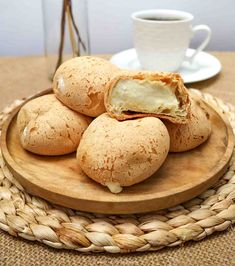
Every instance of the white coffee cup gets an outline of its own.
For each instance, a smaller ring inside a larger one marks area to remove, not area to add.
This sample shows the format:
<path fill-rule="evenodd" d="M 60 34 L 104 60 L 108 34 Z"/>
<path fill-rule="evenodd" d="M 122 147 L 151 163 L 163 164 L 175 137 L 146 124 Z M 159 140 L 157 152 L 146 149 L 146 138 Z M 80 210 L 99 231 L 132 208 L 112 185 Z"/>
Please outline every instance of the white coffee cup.
<path fill-rule="evenodd" d="M 149 70 L 172 71 L 176 71 L 181 65 L 184 60 L 192 62 L 196 55 L 206 47 L 210 40 L 211 36 L 211 29 L 206 25 L 199 25 L 192 27 L 193 15 L 189 13 L 176 10 L 154 9 L 152 10 L 146 10 L 133 13 L 132 15 L 134 30 L 134 44 L 140 64 L 143 69 Z M 205 31 L 207 34 L 204 40 L 190 57 L 186 57 L 186 51 L 194 34 L 199 31 Z"/>

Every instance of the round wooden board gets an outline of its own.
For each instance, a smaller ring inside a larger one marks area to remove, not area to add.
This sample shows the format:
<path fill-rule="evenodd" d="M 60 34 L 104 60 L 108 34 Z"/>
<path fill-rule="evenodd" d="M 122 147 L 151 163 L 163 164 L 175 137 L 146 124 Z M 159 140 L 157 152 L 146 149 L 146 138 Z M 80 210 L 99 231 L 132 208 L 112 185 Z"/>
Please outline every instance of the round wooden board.
<path fill-rule="evenodd" d="M 170 153 L 163 165 L 154 175 L 145 181 L 136 185 L 130 187 L 126 187 L 120 194 L 111 194 L 107 188 L 100 185 L 89 178 L 83 173 L 77 164 L 74 153 L 68 155 L 51 157 L 47 156 L 38 156 L 24 150 L 20 145 L 16 127 L 16 117 L 19 107 L 14 111 L 6 122 L 3 128 L 1 138 L 2 153 L 7 165 L 17 179 L 29 193 L 39 196 L 47 200 L 60 205 L 78 210 L 103 213 L 115 214 L 138 213 L 152 211 L 171 207 L 186 201 L 198 195 L 217 181 L 226 170 L 234 148 L 234 138 L 231 126 L 228 121 L 221 116 L 210 106 L 204 103 L 209 114 L 212 124 L 212 133 L 210 137 L 206 142 L 195 149 L 182 153 Z M 32 97 L 33 98 L 50 92 L 50 89 Z"/>

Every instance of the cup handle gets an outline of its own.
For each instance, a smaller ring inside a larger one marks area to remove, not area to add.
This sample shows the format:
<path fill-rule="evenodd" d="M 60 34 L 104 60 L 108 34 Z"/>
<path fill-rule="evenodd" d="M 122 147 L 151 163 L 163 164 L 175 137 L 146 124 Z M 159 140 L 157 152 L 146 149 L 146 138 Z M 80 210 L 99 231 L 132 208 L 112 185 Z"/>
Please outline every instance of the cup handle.
<path fill-rule="evenodd" d="M 203 31 L 207 32 L 207 35 L 205 39 L 204 40 L 195 51 L 191 56 L 187 56 L 186 60 L 190 63 L 194 60 L 195 56 L 205 48 L 208 44 L 211 38 L 211 29 L 206 25 L 196 25 L 198 26 L 194 26 L 192 29 L 193 36 L 195 36 L 195 33 L 199 31 Z"/>

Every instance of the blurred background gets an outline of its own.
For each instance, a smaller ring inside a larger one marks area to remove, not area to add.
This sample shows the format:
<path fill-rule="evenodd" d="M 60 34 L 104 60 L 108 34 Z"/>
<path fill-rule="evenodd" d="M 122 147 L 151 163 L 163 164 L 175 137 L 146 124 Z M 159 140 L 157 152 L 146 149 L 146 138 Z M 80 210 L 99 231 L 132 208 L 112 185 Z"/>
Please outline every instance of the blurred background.
<path fill-rule="evenodd" d="M 212 28 L 212 39 L 206 50 L 214 50 L 235 51 L 235 0 L 206 0 L 202 1 L 194 0 L 167 0 L 163 1 L 157 0 L 128 0 L 124 1 L 116 0 L 73 0 L 73 13 L 80 31 L 82 38 L 86 44 L 89 53 L 94 54 L 114 53 L 126 49 L 133 47 L 132 38 L 132 22 L 130 18 L 131 13 L 143 9 L 162 8 L 184 10 L 192 13 L 195 17 L 194 24 L 206 24 Z M 0 0 L 0 56 L 19 55 L 42 55 L 46 52 L 54 52 L 53 49 L 58 49 L 59 39 L 59 29 L 62 4 L 62 0 Z M 192 42 L 192 47 L 197 46 L 201 38 L 199 33 Z M 69 44 L 65 42 L 65 49 Z"/>

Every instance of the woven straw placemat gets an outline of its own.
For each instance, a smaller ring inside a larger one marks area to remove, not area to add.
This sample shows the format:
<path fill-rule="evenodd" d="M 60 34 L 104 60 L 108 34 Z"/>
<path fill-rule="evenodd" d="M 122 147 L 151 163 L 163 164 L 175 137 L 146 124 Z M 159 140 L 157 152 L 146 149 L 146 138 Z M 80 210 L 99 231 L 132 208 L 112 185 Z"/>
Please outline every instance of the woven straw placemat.
<path fill-rule="evenodd" d="M 187 202 L 169 209 L 159 211 L 146 214 L 124 215 L 107 215 L 81 212 L 51 204 L 40 198 L 28 194 L 16 180 L 6 166 L 0 153 L 0 228 L 5 231 L 14 236 L 18 236 L 30 240 L 36 240 L 54 248 L 58 248 L 71 249 L 83 252 L 100 252 L 104 251 L 112 253 L 121 253 L 126 252 L 159 250 L 165 247 L 174 247 L 190 240 L 200 240 L 210 235 L 216 231 L 221 231 L 225 230 L 235 222 L 235 152 L 226 173 L 214 186 L 203 193 L 199 196 Z M 223 103 L 220 99 L 215 98 L 209 94 L 203 94 L 195 89 L 194 92 L 201 96 L 218 111 L 227 116 L 235 133 L 235 111 L 232 105 Z M 16 106 L 23 102 L 18 100 L 4 110 L 0 114 L 0 128 L 7 117 Z"/>

